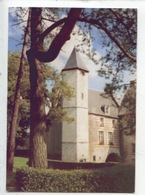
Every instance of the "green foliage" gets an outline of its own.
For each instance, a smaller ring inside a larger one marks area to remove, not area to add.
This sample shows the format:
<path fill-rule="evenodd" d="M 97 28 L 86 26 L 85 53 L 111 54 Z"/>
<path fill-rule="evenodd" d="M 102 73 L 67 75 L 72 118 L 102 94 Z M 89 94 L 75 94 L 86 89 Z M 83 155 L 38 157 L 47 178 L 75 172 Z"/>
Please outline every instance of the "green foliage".
<path fill-rule="evenodd" d="M 20 104 L 18 120 L 16 140 L 16 145 L 21 145 L 21 147 L 24 143 L 24 141 L 27 136 L 26 130 L 29 126 L 30 110 L 30 105 L 29 98 L 30 94 L 29 75 L 29 69 L 28 64 L 26 64 L 24 74 L 20 88 L 21 93 L 20 96 Z M 9 53 L 8 56 L 8 135 L 9 133 L 9 128 L 12 114 L 13 110 L 14 102 L 15 90 L 18 73 L 20 62 L 20 54 L 18 53 Z"/>
<path fill-rule="evenodd" d="M 44 72 L 47 86 L 46 95 L 46 104 L 48 108 L 49 112 L 48 110 L 47 116 L 46 118 L 48 122 L 48 126 L 52 124 L 52 122 L 56 121 L 60 120 L 58 121 L 64 120 L 62 121 L 72 122 L 73 120 L 73 118 L 67 116 L 67 112 L 65 112 L 62 108 L 62 98 L 64 98 L 70 100 L 73 96 L 74 98 L 74 89 L 66 83 L 63 79 L 63 75 L 64 74 L 60 73 L 49 66 L 48 65 L 46 66 L 45 64 L 44 68 Z"/>
<path fill-rule="evenodd" d="M 116 165 L 116 166 L 93 170 L 72 170 L 68 171 L 60 170 L 52 170 L 29 168 L 25 168 L 17 170 L 16 175 L 16 179 L 17 187 L 18 191 L 29 192 L 110 192 L 129 193 L 134 192 L 134 166 L 130 165 Z"/>
<path fill-rule="evenodd" d="M 50 126 L 54 120 L 64 120 L 70 122 L 74 119 L 67 116 L 67 113 L 62 110 L 61 105 L 62 101 L 62 97 L 69 99 L 74 96 L 73 95 L 73 90 L 67 83 L 62 80 L 62 74 L 56 71 L 48 65 L 44 65 L 43 68 L 45 83 L 46 105 L 49 109 L 49 113 L 48 111 L 46 118 Z M 25 66 L 25 70 L 21 84 L 20 90 L 21 92 L 20 97 L 21 95 L 20 104 L 18 122 L 16 140 L 16 145 L 18 145 L 23 146 L 25 142 L 25 139 L 28 135 L 26 131 L 30 125 L 30 93 L 29 72 L 29 67 L 27 63 Z M 9 53 L 8 56 L 8 131 L 9 133 L 9 129 L 12 112 L 14 103 L 14 96 L 16 83 L 20 60 L 20 54 L 18 53 Z"/>

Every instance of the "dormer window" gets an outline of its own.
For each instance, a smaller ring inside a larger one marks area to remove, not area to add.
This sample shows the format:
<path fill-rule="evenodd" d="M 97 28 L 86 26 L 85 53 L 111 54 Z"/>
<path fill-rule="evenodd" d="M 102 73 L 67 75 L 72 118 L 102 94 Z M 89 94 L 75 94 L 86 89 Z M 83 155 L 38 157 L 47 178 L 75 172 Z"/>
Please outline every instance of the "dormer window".
<path fill-rule="evenodd" d="M 109 109 L 110 107 L 109 106 L 105 106 L 105 113 L 108 114 L 109 114 Z"/>
<path fill-rule="evenodd" d="M 101 110 L 106 114 L 109 114 L 110 112 L 110 106 L 106 105 L 102 105 L 104 106 L 101 106 Z"/>

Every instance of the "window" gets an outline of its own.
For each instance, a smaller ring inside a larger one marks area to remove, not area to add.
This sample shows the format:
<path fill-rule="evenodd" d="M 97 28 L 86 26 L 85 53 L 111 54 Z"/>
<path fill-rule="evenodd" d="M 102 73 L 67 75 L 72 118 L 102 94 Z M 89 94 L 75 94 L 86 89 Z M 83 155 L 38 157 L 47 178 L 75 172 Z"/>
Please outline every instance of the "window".
<path fill-rule="evenodd" d="M 108 143 L 109 145 L 113 145 L 113 132 L 108 132 Z"/>
<path fill-rule="evenodd" d="M 96 161 L 96 156 L 94 154 L 93 159 L 93 161 Z"/>
<path fill-rule="evenodd" d="M 99 144 L 102 145 L 104 144 L 104 132 L 103 131 L 99 131 Z"/>
<path fill-rule="evenodd" d="M 103 127 L 104 125 L 104 118 L 100 118 L 100 127 Z"/>
<path fill-rule="evenodd" d="M 115 125 L 115 120 L 113 118 L 112 122 L 112 126 L 114 129 Z"/>
<path fill-rule="evenodd" d="M 109 106 L 105 106 L 105 113 L 108 114 L 109 114 L 110 108 L 109 110 Z"/>
<path fill-rule="evenodd" d="M 101 109 L 105 114 L 109 114 L 110 112 L 110 106 L 106 105 L 102 105 L 101 108 Z"/>
<path fill-rule="evenodd" d="M 132 154 L 135 155 L 135 143 L 132 143 Z"/>
<path fill-rule="evenodd" d="M 84 99 L 84 93 L 81 94 L 82 99 Z"/>

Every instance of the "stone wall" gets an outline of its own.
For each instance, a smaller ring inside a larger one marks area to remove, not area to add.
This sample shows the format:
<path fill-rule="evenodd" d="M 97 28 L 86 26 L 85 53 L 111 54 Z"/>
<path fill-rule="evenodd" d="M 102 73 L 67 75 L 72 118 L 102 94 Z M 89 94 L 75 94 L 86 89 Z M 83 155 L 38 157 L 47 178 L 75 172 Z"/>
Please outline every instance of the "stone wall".
<path fill-rule="evenodd" d="M 116 127 L 113 127 L 112 122 L 112 120 L 116 120 L 117 123 L 117 119 L 106 117 L 98 116 L 93 114 L 89 114 L 89 154 L 90 162 L 96 161 L 97 162 L 105 162 L 109 154 L 114 153 L 120 156 L 119 149 L 119 132 Z M 99 131 L 103 131 L 104 133 L 104 143 L 102 144 L 99 143 Z M 113 134 L 113 144 L 110 145 L 108 142 L 108 132 L 112 132 Z M 100 118 L 104 118 L 104 126 L 100 126 Z"/>

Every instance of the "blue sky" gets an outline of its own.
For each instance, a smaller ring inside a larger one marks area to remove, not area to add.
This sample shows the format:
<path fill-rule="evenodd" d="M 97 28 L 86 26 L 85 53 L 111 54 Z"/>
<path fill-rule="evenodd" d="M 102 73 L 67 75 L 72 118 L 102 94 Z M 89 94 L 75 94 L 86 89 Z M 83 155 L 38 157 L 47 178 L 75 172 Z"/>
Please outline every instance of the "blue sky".
<path fill-rule="evenodd" d="M 89 88 L 98 90 L 103 91 L 105 84 L 109 82 L 110 81 L 103 78 L 104 77 L 99 77 L 97 71 L 100 67 L 100 64 L 94 64 L 88 57 L 83 54 L 80 54 L 83 60 L 90 72 L 89 73 L 89 78 L 88 85 L 89 83 Z M 59 70 L 60 71 L 65 65 L 73 49 L 76 45 L 77 44 L 82 41 L 80 36 L 71 36 L 71 40 L 67 41 L 59 55 L 53 62 L 51 62 L 52 67 Z M 22 42 L 21 38 L 23 33 L 19 25 L 13 25 L 15 24 L 13 21 L 14 12 L 9 12 L 9 51 L 13 52 L 15 51 L 19 51 L 20 53 L 22 45 L 19 43 L 23 43 Z M 96 28 L 93 28 L 92 33 L 94 38 L 93 42 L 90 38 L 90 34 L 88 33 L 87 32 L 88 39 L 90 39 L 91 44 L 91 48 L 96 50 L 97 56 L 100 56 L 97 58 L 100 58 L 105 53 L 105 49 L 101 47 L 101 39 L 99 33 L 98 33 Z M 77 25 L 74 30 L 76 33 L 79 28 Z M 84 42 L 83 48 L 87 48 L 87 45 L 86 46 Z M 47 25 L 51 25 L 50 23 Z"/>
<path fill-rule="evenodd" d="M 8 47 L 9 51 L 13 52 L 17 51 L 21 51 L 22 47 L 21 43 L 20 45 L 22 32 L 19 28 L 19 26 L 14 25 L 15 23 L 13 22 L 13 18 L 11 14 L 9 12 L 9 32 L 8 43 Z"/>

